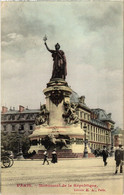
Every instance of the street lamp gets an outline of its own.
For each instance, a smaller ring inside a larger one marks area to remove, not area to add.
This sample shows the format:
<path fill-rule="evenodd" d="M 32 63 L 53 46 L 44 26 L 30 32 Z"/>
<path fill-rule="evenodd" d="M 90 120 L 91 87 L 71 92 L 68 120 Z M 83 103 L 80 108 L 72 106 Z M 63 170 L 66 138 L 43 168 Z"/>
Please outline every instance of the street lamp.
<path fill-rule="evenodd" d="M 107 131 L 106 133 L 106 148 L 108 148 L 108 135 L 109 135 Z"/>
<path fill-rule="evenodd" d="M 113 136 L 114 138 L 113 134 L 114 136 L 114 130 L 112 126 L 111 131 L 111 155 L 113 158 L 114 154 L 114 143 Z"/>
<path fill-rule="evenodd" d="M 88 153 L 87 146 L 88 140 L 86 138 L 86 131 L 87 127 L 85 123 L 83 128 L 85 133 L 85 137 L 84 144 L 85 144 L 84 151 L 84 156 L 82 157 L 87 158 L 88 157 Z"/>

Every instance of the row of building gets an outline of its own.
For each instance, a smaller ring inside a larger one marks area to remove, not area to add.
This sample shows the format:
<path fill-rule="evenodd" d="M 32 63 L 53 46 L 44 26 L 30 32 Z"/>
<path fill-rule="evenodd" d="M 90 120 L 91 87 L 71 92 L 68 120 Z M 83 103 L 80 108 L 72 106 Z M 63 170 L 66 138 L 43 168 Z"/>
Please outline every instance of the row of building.
<path fill-rule="evenodd" d="M 91 109 L 86 105 L 84 96 L 79 97 L 77 93 L 73 92 L 71 96 L 70 101 L 76 104 L 76 111 L 78 116 L 80 120 L 80 125 L 82 130 L 85 127 L 86 138 L 88 141 L 89 146 L 94 150 L 100 148 L 98 149 L 102 149 L 105 144 L 109 149 L 113 146 L 117 147 L 116 146 L 121 143 L 122 144 L 123 137 L 122 134 L 123 131 L 118 133 L 116 129 L 114 127 L 115 122 L 113 121 L 111 117 L 111 113 L 107 114 L 104 110 L 99 108 L 95 109 Z M 40 109 L 34 109 L 24 108 L 24 107 L 20 105 L 18 110 L 15 110 L 15 108 L 12 108 L 8 109 L 8 108 L 4 106 L 2 107 L 1 118 L 1 129 L 4 135 L 10 134 L 12 133 L 19 132 L 23 130 L 23 133 L 27 136 L 33 133 L 33 132 L 35 128 L 35 119 L 38 115 L 40 111 Z M 121 133 L 121 136 L 118 134 Z"/>

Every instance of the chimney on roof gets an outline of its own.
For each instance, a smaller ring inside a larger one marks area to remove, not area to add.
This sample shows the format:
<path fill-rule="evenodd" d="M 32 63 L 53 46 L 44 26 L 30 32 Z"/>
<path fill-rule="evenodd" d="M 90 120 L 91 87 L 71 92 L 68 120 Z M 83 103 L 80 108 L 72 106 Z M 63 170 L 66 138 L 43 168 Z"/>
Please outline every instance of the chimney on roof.
<path fill-rule="evenodd" d="M 26 110 L 29 110 L 27 105 Z"/>
<path fill-rule="evenodd" d="M 113 114 L 110 113 L 107 115 L 108 119 L 111 119 L 111 115 Z"/>
<path fill-rule="evenodd" d="M 20 105 L 19 106 L 19 112 L 23 112 L 24 111 L 24 107 Z"/>
<path fill-rule="evenodd" d="M 4 106 L 2 106 L 2 113 L 6 113 L 8 110 L 8 108 Z"/>
<path fill-rule="evenodd" d="M 79 99 L 79 102 L 85 104 L 85 96 L 81 96 Z"/>

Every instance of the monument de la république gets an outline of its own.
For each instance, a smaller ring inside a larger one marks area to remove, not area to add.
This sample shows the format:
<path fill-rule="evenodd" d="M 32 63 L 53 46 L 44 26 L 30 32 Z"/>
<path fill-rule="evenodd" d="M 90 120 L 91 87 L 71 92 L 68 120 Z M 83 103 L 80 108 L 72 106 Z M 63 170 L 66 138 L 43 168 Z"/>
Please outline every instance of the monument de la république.
<path fill-rule="evenodd" d="M 76 105 L 70 101 L 70 97 L 72 93 L 72 89 L 68 85 L 66 81 L 67 71 L 67 65 L 66 58 L 64 52 L 60 49 L 60 45 L 57 43 L 55 46 L 55 50 L 50 50 L 46 42 L 47 38 L 45 35 L 44 42 L 46 49 L 52 54 L 53 62 L 53 66 L 52 75 L 50 80 L 47 84 L 47 87 L 43 90 L 46 100 L 46 104 L 41 105 L 41 109 L 39 115 L 35 120 L 35 129 L 31 135 L 29 136 L 31 145 L 29 152 L 37 151 L 34 158 L 42 158 L 46 149 L 50 156 L 54 148 L 57 152 L 58 157 L 63 158 L 79 158 L 83 157 L 84 153 L 84 147 L 86 147 L 85 140 L 85 133 L 83 129 L 81 129 L 80 125 L 79 118 L 76 112 Z M 88 155 L 92 155 L 89 147 L 87 147 Z M 80 141 L 76 144 L 76 140 Z"/>

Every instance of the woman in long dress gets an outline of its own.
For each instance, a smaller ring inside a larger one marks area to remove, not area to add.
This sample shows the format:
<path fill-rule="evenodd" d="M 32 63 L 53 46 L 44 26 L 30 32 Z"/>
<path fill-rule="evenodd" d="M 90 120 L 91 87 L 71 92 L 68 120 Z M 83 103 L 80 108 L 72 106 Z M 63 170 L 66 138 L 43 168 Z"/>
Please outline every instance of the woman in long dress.
<path fill-rule="evenodd" d="M 51 162 L 53 163 L 57 163 L 57 154 L 55 150 L 53 150 L 52 154 L 52 158 Z"/>

